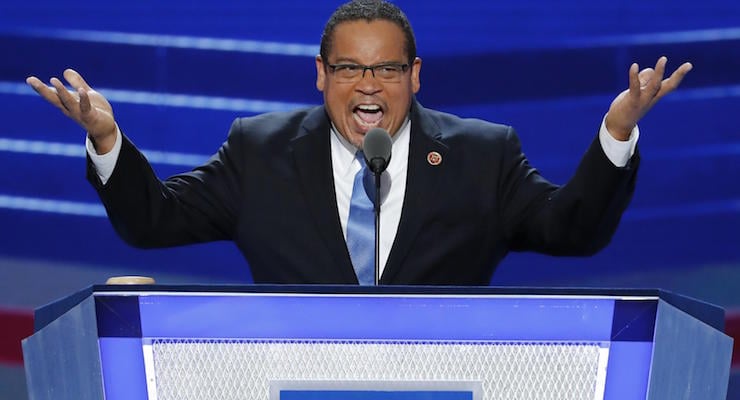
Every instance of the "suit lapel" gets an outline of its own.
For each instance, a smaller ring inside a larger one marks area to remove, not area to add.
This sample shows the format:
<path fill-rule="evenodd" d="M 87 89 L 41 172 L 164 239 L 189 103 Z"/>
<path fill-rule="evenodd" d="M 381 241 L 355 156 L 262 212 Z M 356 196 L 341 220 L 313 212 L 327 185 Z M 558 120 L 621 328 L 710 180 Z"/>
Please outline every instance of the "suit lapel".
<path fill-rule="evenodd" d="M 437 152 L 443 159 L 448 147 L 439 140 L 441 135 L 439 128 L 418 103 L 414 102 L 412 106 L 411 117 L 411 133 L 405 193 L 401 216 L 397 233 L 381 281 L 386 284 L 392 282 L 393 277 L 397 274 L 428 214 L 429 199 L 437 195 L 437 185 L 442 175 L 445 171 L 444 163 L 434 166 L 428 160 L 428 155 L 432 152 Z"/>
<path fill-rule="evenodd" d="M 330 141 L 329 140 L 330 124 L 323 107 L 318 107 L 307 117 L 302 126 L 299 135 L 291 143 L 295 165 L 302 187 L 304 195 L 317 228 L 332 256 L 335 265 L 325 267 L 335 269 L 345 281 L 352 281 L 356 279 L 345 243 L 339 219 L 332 170 Z"/>

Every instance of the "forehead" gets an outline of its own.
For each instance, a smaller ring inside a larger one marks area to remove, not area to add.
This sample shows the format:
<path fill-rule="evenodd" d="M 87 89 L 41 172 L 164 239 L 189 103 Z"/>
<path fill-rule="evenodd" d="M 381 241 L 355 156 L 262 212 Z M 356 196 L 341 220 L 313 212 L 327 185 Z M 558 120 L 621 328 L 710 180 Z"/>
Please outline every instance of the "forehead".
<path fill-rule="evenodd" d="M 366 64 L 389 61 L 404 61 L 405 51 L 405 37 L 401 28 L 393 22 L 382 20 L 374 20 L 369 22 L 364 20 L 359 20 L 340 23 L 335 27 L 331 49 L 329 56 L 331 62 L 343 60 Z"/>

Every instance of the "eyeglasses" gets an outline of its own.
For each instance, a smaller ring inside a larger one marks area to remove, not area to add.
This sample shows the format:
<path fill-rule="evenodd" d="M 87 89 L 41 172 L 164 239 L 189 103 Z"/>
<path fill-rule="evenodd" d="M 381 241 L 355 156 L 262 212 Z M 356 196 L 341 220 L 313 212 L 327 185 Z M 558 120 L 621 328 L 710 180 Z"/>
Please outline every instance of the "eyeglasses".
<path fill-rule="evenodd" d="M 389 62 L 372 65 L 350 64 L 326 64 L 334 75 L 337 82 L 344 83 L 354 83 L 364 78 L 366 70 L 370 70 L 374 78 L 383 82 L 392 83 L 400 82 L 402 75 L 409 69 L 409 64 L 405 64 Z"/>

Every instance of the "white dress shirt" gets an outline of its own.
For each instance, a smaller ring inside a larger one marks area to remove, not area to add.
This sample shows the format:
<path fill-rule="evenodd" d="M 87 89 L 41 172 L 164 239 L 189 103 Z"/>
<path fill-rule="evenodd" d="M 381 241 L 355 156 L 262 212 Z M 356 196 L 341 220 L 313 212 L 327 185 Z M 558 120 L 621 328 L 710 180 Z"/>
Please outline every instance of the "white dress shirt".
<path fill-rule="evenodd" d="M 381 176 L 380 248 L 379 253 L 380 276 L 382 274 L 398 229 L 405 194 L 411 122 L 407 119 L 396 135 L 392 135 L 392 143 L 391 158 L 386 169 Z M 355 175 L 361 168 L 360 162 L 355 158 L 356 148 L 351 144 L 332 127 L 331 132 L 331 151 L 334 182 L 338 211 L 343 232 L 346 241 L 350 205 Z"/>

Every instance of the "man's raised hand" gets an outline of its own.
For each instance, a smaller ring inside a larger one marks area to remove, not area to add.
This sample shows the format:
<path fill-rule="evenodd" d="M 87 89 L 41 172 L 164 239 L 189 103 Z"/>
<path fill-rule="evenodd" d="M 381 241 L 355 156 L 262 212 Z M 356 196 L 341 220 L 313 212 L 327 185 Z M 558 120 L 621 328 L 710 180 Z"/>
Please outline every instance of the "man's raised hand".
<path fill-rule="evenodd" d="M 103 154 L 111 150 L 115 142 L 117 128 L 110 103 L 104 97 L 89 86 L 79 73 L 71 69 L 66 69 L 63 75 L 65 79 L 74 90 L 68 90 L 58 78 L 54 77 L 50 79 L 51 86 L 48 86 L 34 76 L 29 77 L 25 80 L 37 93 L 50 103 L 62 111 L 62 113 L 76 122 L 86 130 L 98 153 Z"/>
<path fill-rule="evenodd" d="M 667 61 L 667 57 L 660 57 L 654 68 L 647 68 L 638 72 L 639 67 L 636 63 L 631 66 L 629 72 L 629 88 L 618 95 L 614 100 L 611 105 L 606 118 L 606 127 L 610 134 L 619 140 L 627 140 L 631 132 L 638 122 L 652 107 L 658 101 L 664 96 L 677 88 L 687 73 L 693 68 L 691 63 L 684 63 L 667 78 L 663 79 Z"/>

